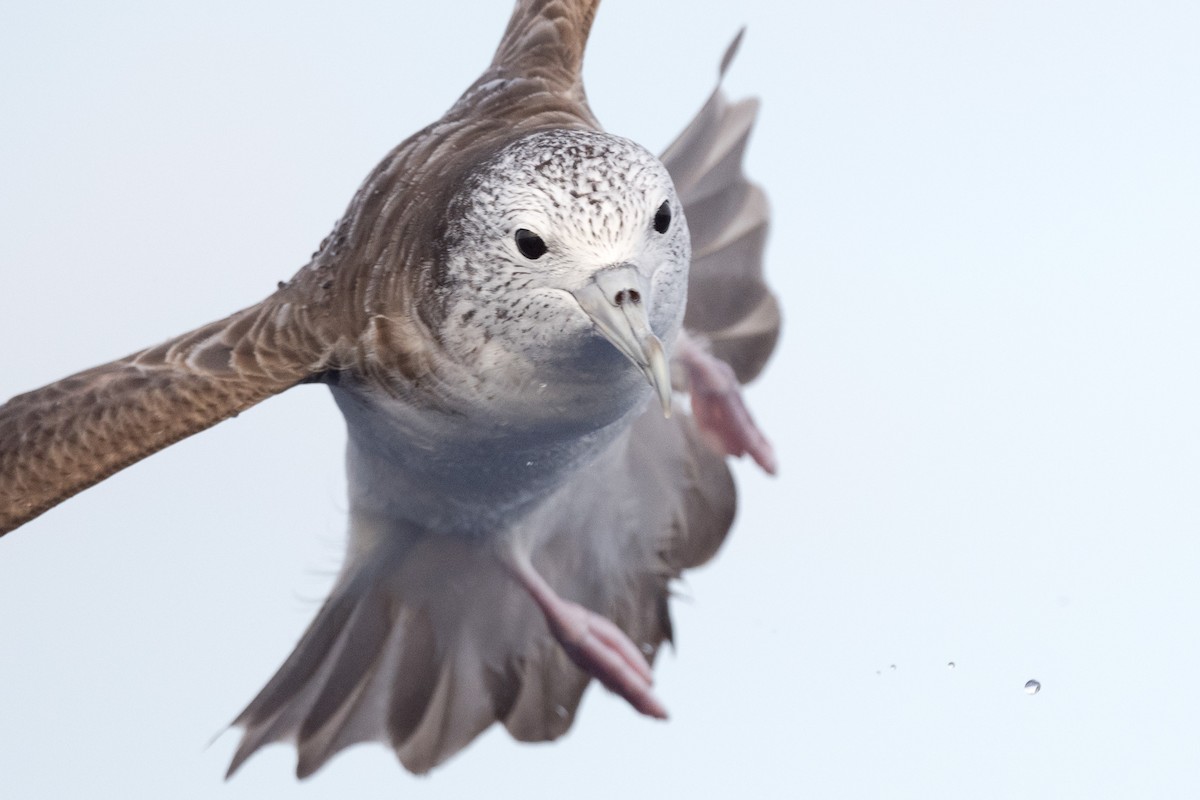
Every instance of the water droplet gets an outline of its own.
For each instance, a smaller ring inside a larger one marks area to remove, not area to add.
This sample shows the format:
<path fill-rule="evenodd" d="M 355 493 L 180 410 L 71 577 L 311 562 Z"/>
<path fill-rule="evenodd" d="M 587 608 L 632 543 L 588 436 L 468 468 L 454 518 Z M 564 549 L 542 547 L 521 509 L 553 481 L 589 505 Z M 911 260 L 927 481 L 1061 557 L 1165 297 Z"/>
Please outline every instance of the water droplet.
<path fill-rule="evenodd" d="M 894 663 L 889 665 L 889 669 L 893 671 L 897 671 L 897 665 Z"/>
<path fill-rule="evenodd" d="M 558 705 L 555 710 L 557 715 L 561 718 L 566 718 L 568 712 L 566 708 L 562 705 Z"/>
<path fill-rule="evenodd" d="M 1041 683 L 1035 679 L 1031 679 L 1025 683 L 1024 688 L 1025 692 L 1030 695 L 1036 695 L 1041 689 Z"/>
<path fill-rule="evenodd" d="M 956 668 L 956 662 L 952 661 L 947 662 L 947 668 L 951 670 L 957 669 Z"/>
<path fill-rule="evenodd" d="M 643 643 L 640 648 L 643 653 L 648 656 L 654 652 L 654 647 L 649 643 Z"/>
<path fill-rule="evenodd" d="M 532 467 L 534 464 L 534 462 L 532 461 L 527 461 L 526 464 L 527 467 Z"/>

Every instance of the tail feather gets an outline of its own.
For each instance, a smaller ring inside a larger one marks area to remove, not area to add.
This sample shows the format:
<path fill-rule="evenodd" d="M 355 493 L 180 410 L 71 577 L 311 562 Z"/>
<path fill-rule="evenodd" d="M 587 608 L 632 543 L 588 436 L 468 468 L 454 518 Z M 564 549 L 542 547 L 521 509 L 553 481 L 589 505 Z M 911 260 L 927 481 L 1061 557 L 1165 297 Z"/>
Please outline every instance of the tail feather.
<path fill-rule="evenodd" d="M 297 740 L 298 757 L 296 771 L 298 777 L 305 778 L 312 774 L 334 754 L 350 745 L 379 738 L 379 732 L 386 727 L 382 711 L 363 701 L 370 696 L 369 687 L 387 660 L 385 645 L 396 633 L 411 639 L 419 639 L 416 626 L 394 619 L 381 602 L 373 609 L 369 600 L 359 607 L 371 611 L 353 620 L 361 628 L 357 634 L 349 630 L 337 663 L 299 729 Z M 404 674 L 411 683 L 418 685 L 432 673 L 432 669 L 421 670 L 418 665 L 410 665 Z M 406 650 L 395 650 L 421 658 L 427 651 L 417 646 Z M 364 649 L 354 653 L 356 645 Z"/>
<path fill-rule="evenodd" d="M 504 720 L 519 738 L 552 739 L 566 731 L 588 678 L 558 652 L 537 609 L 486 547 L 448 537 L 426 536 L 397 558 L 398 551 L 375 553 L 350 568 L 285 664 L 234 723 L 245 731 L 230 768 L 231 776 L 254 751 L 271 742 L 294 741 L 298 751 L 297 776 L 306 778 L 343 748 L 364 741 L 388 742 L 407 769 L 424 774 L 463 748 L 491 723 Z M 565 720 L 553 711 L 558 705 L 569 709 Z"/>
<path fill-rule="evenodd" d="M 568 731 L 591 678 L 574 664 L 553 639 L 538 608 L 485 543 L 429 534 L 414 538 L 400 531 L 394 539 L 381 538 L 373 551 L 359 551 L 291 656 L 234 723 L 245 731 L 230 768 L 230 775 L 257 749 L 272 742 L 293 741 L 298 749 L 297 776 L 311 775 L 339 751 L 358 742 L 379 741 L 390 745 L 406 768 L 423 774 L 454 755 L 492 723 L 501 722 L 518 741 L 551 741 Z M 637 421 L 630 435 L 566 486 L 527 522 L 537 532 L 531 541 L 533 565 L 561 595 L 607 616 L 653 659 L 661 643 L 671 638 L 667 584 L 685 568 L 708 559 L 723 540 L 733 515 L 733 487 L 722 457 L 703 446 L 685 414 L 667 421 L 652 410 Z"/>
<path fill-rule="evenodd" d="M 349 638 L 345 624 L 357 607 L 335 595 L 325 605 L 285 664 L 234 723 L 245 728 L 243 737 L 229 767 L 226 778 L 232 776 L 246 759 L 261 747 L 269 743 L 294 739 L 294 732 L 303 725 L 305 717 L 316 702 Z"/>
<path fill-rule="evenodd" d="M 314 681 L 315 674 L 321 670 L 325 654 L 331 651 L 342 636 L 347 622 L 358 605 L 347 593 L 332 595 L 323 605 L 318 615 L 281 669 L 258 694 L 252 704 L 257 721 L 276 717 L 287 703 L 293 702 L 298 688 Z M 234 725 L 249 723 L 249 708 L 235 720 Z"/>
<path fill-rule="evenodd" d="M 502 719 L 506 728 L 515 739 L 526 742 L 551 741 L 563 735 L 573 723 L 576 711 L 591 678 L 573 665 L 556 643 L 547 641 L 537 657 L 527 660 L 520 674 L 519 690 L 509 711 Z"/>
<path fill-rule="evenodd" d="M 300 727 L 299 736 L 302 741 L 311 737 L 325 725 L 347 702 L 345 686 L 357 686 L 369 673 L 370 667 L 376 660 L 389 629 L 387 609 L 379 596 L 368 595 L 356 608 L 340 640 L 334 666 Z"/>
<path fill-rule="evenodd" d="M 414 772 L 423 773 L 463 748 L 495 720 L 482 670 L 484 661 L 470 646 L 469 642 L 460 641 L 454 652 L 445 661 L 437 682 L 417 725 L 403 743 L 396 748 L 397 755 L 405 766 Z"/>
<path fill-rule="evenodd" d="M 413 613 L 406 610 L 390 619 L 391 628 L 382 649 L 332 717 L 309 738 L 301 738 L 298 744 L 297 776 L 303 778 L 309 776 L 341 750 L 360 742 L 381 741 L 390 743 L 394 749 L 410 738 L 429 706 L 440 672 L 434 644 L 434 632 L 428 614 L 422 611 Z"/>

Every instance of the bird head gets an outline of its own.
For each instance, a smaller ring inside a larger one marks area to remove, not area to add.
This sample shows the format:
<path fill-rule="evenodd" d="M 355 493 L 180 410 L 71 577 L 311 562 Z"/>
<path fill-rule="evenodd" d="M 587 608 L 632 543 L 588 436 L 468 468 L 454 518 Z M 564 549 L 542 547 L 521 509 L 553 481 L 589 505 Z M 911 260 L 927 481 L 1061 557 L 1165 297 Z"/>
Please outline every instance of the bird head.
<path fill-rule="evenodd" d="M 502 148 L 474 169 L 452 203 L 446 235 L 442 276 L 444 319 L 443 341 L 464 358 L 472 358 L 481 373 L 502 372 L 508 376 L 529 376 L 555 370 L 569 382 L 619 384 L 640 372 L 669 414 L 671 391 L 666 352 L 680 328 L 685 306 L 690 239 L 680 203 L 667 170 L 652 153 L 626 139 L 596 131 L 556 130 L 527 135 Z"/>

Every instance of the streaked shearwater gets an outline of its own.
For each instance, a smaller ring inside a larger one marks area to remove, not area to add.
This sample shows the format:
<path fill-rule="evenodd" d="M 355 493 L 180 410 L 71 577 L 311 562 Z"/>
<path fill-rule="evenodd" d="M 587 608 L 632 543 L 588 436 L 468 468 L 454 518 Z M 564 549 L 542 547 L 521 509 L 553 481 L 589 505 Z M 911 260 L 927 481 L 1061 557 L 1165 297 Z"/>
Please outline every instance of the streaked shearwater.
<path fill-rule="evenodd" d="M 646 716 L 666 716 L 651 688 L 653 657 L 671 634 L 667 584 L 683 570 L 710 559 L 733 522 L 734 491 L 725 456 L 748 454 L 770 472 L 775 458 L 741 402 L 739 386 L 761 371 L 778 338 L 779 308 L 760 277 L 767 218 L 765 197 L 742 175 L 741 158 L 757 108 L 752 101 L 729 105 L 719 89 L 661 159 L 628 140 L 603 132 L 587 106 L 580 75 L 584 46 L 599 0 L 520 0 L 491 65 L 442 118 L 399 145 L 372 171 L 310 263 L 265 300 L 214 324 L 12 399 L 0 409 L 0 532 L 7 532 L 127 465 L 299 383 L 327 383 L 347 420 L 351 535 L 337 584 L 291 656 L 235 722 L 245 731 L 229 772 L 268 741 L 295 741 L 304 777 L 350 743 L 372 740 L 387 742 L 410 771 L 428 772 L 498 720 L 519 740 L 553 740 L 569 728 L 583 692 L 593 676 Z M 671 407 L 685 397 L 691 413 Z"/>

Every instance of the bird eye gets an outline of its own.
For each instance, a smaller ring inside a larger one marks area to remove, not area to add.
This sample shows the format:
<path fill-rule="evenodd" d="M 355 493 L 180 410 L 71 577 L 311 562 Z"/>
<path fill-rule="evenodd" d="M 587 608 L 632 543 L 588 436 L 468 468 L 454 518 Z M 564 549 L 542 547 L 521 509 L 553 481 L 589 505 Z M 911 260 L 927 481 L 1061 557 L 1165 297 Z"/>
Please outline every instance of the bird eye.
<path fill-rule="evenodd" d="M 665 234 L 670 226 L 672 216 L 669 201 L 664 201 L 658 209 L 655 215 L 653 223 L 654 230 L 661 234 Z"/>
<path fill-rule="evenodd" d="M 543 239 L 539 236 L 531 231 L 522 228 L 515 231 L 515 241 L 518 248 L 522 255 L 532 260 L 538 259 L 547 252 L 547 247 Z"/>

